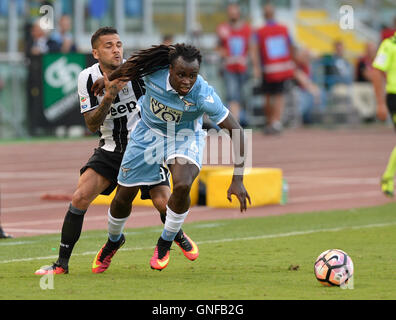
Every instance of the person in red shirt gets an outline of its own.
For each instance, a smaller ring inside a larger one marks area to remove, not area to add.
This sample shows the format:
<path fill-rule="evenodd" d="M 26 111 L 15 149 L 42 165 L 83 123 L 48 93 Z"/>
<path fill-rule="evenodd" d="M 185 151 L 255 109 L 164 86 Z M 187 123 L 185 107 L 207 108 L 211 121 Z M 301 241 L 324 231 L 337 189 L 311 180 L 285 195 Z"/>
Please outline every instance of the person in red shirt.
<path fill-rule="evenodd" d="M 384 39 L 392 37 L 396 31 L 396 15 L 393 20 L 393 26 L 391 27 L 386 27 L 382 29 L 381 34 L 381 43 Z"/>
<path fill-rule="evenodd" d="M 355 66 L 355 78 L 353 83 L 352 92 L 352 101 L 354 106 L 358 111 L 363 121 L 367 122 L 371 122 L 375 121 L 376 113 L 376 107 L 375 94 L 374 89 L 372 85 L 372 78 L 373 68 L 372 64 L 376 55 L 377 50 L 377 46 L 372 42 L 367 42 L 365 50 L 364 55 L 358 58 L 357 62 Z"/>
<path fill-rule="evenodd" d="M 279 134 L 282 130 L 281 119 L 285 103 L 284 94 L 288 81 L 294 77 L 294 63 L 293 59 L 294 53 L 294 48 L 287 27 L 276 22 L 274 18 L 275 14 L 274 7 L 270 4 L 265 4 L 263 11 L 266 24 L 255 31 L 253 35 L 252 48 L 251 54 L 253 65 L 253 71 L 255 80 L 262 80 L 260 88 L 260 92 L 266 95 L 266 102 L 264 105 L 264 112 L 266 119 L 265 134 Z"/>
<path fill-rule="evenodd" d="M 371 42 L 367 42 L 365 50 L 364 55 L 360 56 L 357 61 L 355 69 L 356 73 L 355 77 L 355 81 L 360 82 L 369 82 L 371 81 L 371 77 L 372 69 L 373 69 L 372 64 L 374 60 L 376 54 L 377 48 L 375 44 Z"/>
<path fill-rule="evenodd" d="M 224 77 L 226 92 L 226 100 L 230 110 L 234 117 L 239 121 L 241 108 L 243 101 L 243 87 L 247 79 L 247 66 L 249 49 L 249 45 L 251 34 L 251 29 L 249 23 L 242 20 L 239 4 L 233 3 L 227 6 L 227 11 L 228 21 L 220 24 L 217 28 L 218 45 L 217 49 L 222 59 L 222 73 Z"/>

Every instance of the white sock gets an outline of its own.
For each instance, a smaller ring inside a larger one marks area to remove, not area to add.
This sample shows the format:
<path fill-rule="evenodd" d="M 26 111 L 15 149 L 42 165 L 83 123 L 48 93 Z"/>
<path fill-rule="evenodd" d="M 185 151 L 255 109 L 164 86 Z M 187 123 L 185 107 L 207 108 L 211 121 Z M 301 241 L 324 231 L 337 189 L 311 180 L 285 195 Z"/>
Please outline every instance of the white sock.
<path fill-rule="evenodd" d="M 177 233 L 178 233 L 182 226 L 186 217 L 187 217 L 189 211 L 184 212 L 186 213 L 178 214 L 174 212 L 167 206 L 166 219 L 163 232 L 161 236 L 164 240 L 171 241 L 173 241 Z"/>
<path fill-rule="evenodd" d="M 124 218 L 115 218 L 111 215 L 110 208 L 108 211 L 108 229 L 109 239 L 114 242 L 116 242 L 120 239 L 125 225 L 128 219 L 128 217 Z"/>

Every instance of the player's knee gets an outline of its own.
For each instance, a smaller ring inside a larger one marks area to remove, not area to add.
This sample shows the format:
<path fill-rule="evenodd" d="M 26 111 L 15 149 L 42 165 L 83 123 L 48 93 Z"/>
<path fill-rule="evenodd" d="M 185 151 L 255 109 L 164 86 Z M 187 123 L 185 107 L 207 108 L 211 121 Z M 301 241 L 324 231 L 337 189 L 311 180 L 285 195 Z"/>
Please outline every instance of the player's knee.
<path fill-rule="evenodd" d="M 173 188 L 173 193 L 178 195 L 181 196 L 185 196 L 189 195 L 191 187 L 191 183 L 190 185 L 187 181 L 176 182 Z"/>
<path fill-rule="evenodd" d="M 110 209 L 112 213 L 116 213 L 116 212 L 120 215 L 116 217 L 118 218 L 127 217 L 130 213 L 132 208 L 132 203 L 135 197 L 138 190 L 138 188 L 135 188 L 131 189 L 119 187 L 117 190 L 116 194 L 111 203 L 110 208 Z"/>
<path fill-rule="evenodd" d="M 168 197 L 160 195 L 158 195 L 153 197 L 152 196 L 152 200 L 153 204 L 158 211 L 162 214 L 166 214 L 166 208 L 168 200 Z"/>
<path fill-rule="evenodd" d="M 129 216 L 131 212 L 132 207 L 132 203 L 127 201 L 125 201 L 125 199 L 121 197 L 114 197 L 110 205 L 110 211 L 113 217 L 116 218 L 124 218 Z"/>
<path fill-rule="evenodd" d="M 112 201 L 112 205 L 113 205 L 120 208 L 124 208 L 129 207 L 131 206 L 131 202 L 127 201 L 128 200 L 124 197 L 120 196 L 115 196 Z"/>
<path fill-rule="evenodd" d="M 72 205 L 78 208 L 87 208 L 93 200 L 91 196 L 85 192 L 79 189 L 77 189 L 74 193 L 72 197 Z"/>

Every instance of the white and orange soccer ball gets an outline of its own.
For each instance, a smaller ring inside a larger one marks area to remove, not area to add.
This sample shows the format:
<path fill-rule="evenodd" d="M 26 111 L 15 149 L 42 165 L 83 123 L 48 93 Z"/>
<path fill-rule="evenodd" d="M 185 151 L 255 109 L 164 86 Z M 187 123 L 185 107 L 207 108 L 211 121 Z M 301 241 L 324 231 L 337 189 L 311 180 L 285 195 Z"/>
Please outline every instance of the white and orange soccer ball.
<path fill-rule="evenodd" d="M 343 251 L 339 249 L 332 249 L 322 252 L 318 257 L 314 265 L 314 272 L 317 279 L 322 285 L 327 286 L 338 286 L 347 285 L 352 277 L 354 272 L 354 268 L 352 260 L 348 254 Z"/>

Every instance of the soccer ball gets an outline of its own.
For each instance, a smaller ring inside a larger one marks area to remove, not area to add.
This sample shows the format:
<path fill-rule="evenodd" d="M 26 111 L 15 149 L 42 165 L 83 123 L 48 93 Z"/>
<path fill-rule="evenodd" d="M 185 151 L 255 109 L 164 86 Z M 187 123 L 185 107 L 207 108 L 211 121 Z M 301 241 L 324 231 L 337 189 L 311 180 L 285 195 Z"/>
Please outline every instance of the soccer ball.
<path fill-rule="evenodd" d="M 314 272 L 317 279 L 322 285 L 327 286 L 341 286 L 347 284 L 353 275 L 354 269 L 353 263 L 351 258 L 343 251 L 339 249 L 331 249 L 323 252 L 318 256 L 314 265 Z"/>

